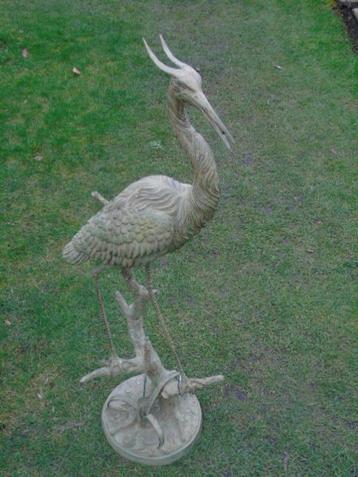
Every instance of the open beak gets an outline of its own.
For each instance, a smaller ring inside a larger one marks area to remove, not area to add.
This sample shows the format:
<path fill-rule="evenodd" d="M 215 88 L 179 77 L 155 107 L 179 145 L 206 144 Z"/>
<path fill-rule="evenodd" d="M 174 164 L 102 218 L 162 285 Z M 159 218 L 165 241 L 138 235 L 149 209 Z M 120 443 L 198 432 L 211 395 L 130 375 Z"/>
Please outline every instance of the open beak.
<path fill-rule="evenodd" d="M 193 104 L 200 110 L 201 110 L 208 120 L 211 125 L 221 138 L 225 144 L 228 149 L 231 150 L 234 144 L 234 140 L 230 133 L 212 107 L 203 92 L 199 92 L 192 99 Z"/>

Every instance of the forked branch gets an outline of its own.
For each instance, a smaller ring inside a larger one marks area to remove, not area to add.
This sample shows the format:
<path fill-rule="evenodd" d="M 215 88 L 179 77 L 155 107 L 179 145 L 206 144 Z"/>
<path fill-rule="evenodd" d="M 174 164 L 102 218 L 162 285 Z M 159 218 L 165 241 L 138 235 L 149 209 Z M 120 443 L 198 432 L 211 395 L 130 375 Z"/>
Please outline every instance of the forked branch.
<path fill-rule="evenodd" d="M 149 291 L 143 286 L 137 283 L 132 276 L 127 276 L 128 283 L 134 294 L 134 302 L 129 305 L 121 293 L 117 291 L 115 297 L 123 315 L 126 317 L 128 326 L 129 334 L 133 344 L 135 352 L 135 357 L 131 358 L 121 358 L 114 354 L 105 364 L 104 366 L 93 371 L 82 377 L 80 381 L 82 384 L 98 377 L 107 376 L 114 377 L 122 373 L 145 373 L 151 380 L 155 387 L 161 382 L 165 383 L 161 391 L 162 398 L 167 399 L 176 395 L 190 392 L 194 392 L 199 389 L 223 381 L 224 377 L 220 375 L 203 378 L 188 378 L 184 375 L 180 381 L 176 379 L 167 379 L 174 373 L 165 368 L 150 341 L 145 335 L 143 324 L 143 319 L 146 303 L 150 297 Z"/>

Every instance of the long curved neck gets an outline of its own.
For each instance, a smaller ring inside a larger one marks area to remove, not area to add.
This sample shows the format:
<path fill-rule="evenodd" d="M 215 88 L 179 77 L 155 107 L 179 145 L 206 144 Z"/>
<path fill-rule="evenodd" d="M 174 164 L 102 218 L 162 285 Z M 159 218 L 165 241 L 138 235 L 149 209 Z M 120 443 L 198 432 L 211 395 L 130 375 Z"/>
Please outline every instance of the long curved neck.
<path fill-rule="evenodd" d="M 219 198 L 219 182 L 216 165 L 211 149 L 205 140 L 193 127 L 190 123 L 185 111 L 185 105 L 184 101 L 177 97 L 175 85 L 171 82 L 168 93 L 168 104 L 170 120 L 180 144 L 186 153 L 191 162 L 193 170 L 193 182 L 188 210 L 186 212 L 187 220 L 191 221 L 192 225 L 196 228 L 202 227 L 204 223 L 210 219 L 216 210 Z"/>

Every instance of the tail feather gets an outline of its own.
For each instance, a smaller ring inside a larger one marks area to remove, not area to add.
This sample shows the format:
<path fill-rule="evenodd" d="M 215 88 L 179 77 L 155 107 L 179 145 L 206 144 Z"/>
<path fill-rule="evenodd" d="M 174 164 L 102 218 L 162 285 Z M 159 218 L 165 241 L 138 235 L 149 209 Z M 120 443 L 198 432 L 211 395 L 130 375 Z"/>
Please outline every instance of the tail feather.
<path fill-rule="evenodd" d="M 89 259 L 88 255 L 76 249 L 71 240 L 64 248 L 62 254 L 64 260 L 72 264 L 78 264 L 85 261 Z"/>

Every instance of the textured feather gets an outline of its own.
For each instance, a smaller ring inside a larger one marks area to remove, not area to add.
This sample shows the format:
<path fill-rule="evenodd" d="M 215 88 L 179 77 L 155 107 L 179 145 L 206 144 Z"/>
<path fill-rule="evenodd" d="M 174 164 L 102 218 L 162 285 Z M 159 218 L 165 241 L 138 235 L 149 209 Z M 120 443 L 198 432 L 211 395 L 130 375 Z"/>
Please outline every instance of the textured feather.
<path fill-rule="evenodd" d="M 89 255 L 83 253 L 75 248 L 73 242 L 71 241 L 64 247 L 63 252 L 62 254 L 64 259 L 68 262 L 72 264 L 78 264 L 82 262 L 87 260 L 89 257 Z"/>
<path fill-rule="evenodd" d="M 65 247 L 63 251 L 63 258 L 73 264 L 82 262 L 90 258 L 99 260 L 103 263 L 128 267 L 141 262 L 145 263 L 148 258 L 158 256 L 167 251 L 173 239 L 174 231 L 173 221 L 166 213 L 149 209 L 139 211 L 129 208 L 106 206 L 88 221 Z"/>

